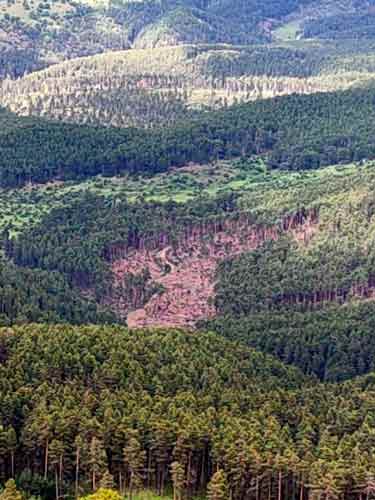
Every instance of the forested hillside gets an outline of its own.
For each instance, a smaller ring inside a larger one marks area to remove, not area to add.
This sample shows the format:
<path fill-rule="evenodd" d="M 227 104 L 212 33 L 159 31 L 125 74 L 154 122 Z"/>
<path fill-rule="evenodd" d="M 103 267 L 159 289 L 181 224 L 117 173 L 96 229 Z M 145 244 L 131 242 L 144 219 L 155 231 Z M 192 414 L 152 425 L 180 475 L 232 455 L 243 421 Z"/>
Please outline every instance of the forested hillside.
<path fill-rule="evenodd" d="M 250 156 L 254 154 L 264 154 L 269 167 L 277 169 L 306 170 L 337 163 L 344 163 L 374 157 L 374 111 L 375 87 L 342 92 L 314 94 L 310 96 L 288 96 L 230 107 L 216 112 L 201 112 L 170 127 L 157 127 L 151 131 L 133 128 L 124 129 L 74 125 L 29 118 L 20 118 L 5 111 L 0 111 L 0 121 L 2 125 L 0 132 L 0 185 L 4 187 L 15 187 L 30 182 L 46 182 L 53 179 L 83 179 L 99 174 L 111 176 L 123 173 L 152 175 L 185 165 L 189 162 L 203 163 L 219 159 Z"/>
<path fill-rule="evenodd" d="M 92 192 L 74 191 L 60 199 L 55 196 L 59 186 L 42 191 L 39 197 L 31 192 L 30 204 L 40 204 L 45 209 L 27 222 L 9 220 L 4 226 L 4 247 L 7 255 L 16 265 L 61 272 L 72 286 L 114 311 L 122 321 L 133 311 L 139 311 L 144 317 L 133 318 L 134 324 L 193 324 L 197 320 L 217 313 L 236 317 L 266 311 L 306 311 L 320 309 L 328 305 L 371 299 L 374 292 L 372 241 L 374 231 L 372 193 L 374 183 L 373 164 L 322 170 L 317 173 L 280 173 L 265 169 L 264 165 L 254 160 L 248 164 L 239 164 L 206 188 L 207 201 L 200 197 L 200 191 L 207 179 L 204 167 L 195 166 L 191 177 L 199 181 L 194 192 L 188 171 L 174 172 L 173 189 L 164 183 L 159 195 L 149 187 L 159 178 L 136 184 L 137 198 L 125 177 L 122 190 L 120 180 L 108 180 L 106 190 L 99 194 L 97 183 L 85 187 Z M 218 163 L 217 170 L 224 169 L 226 165 Z M 165 194 L 171 188 L 169 201 Z M 201 283 L 196 276 L 205 276 Z"/>
<path fill-rule="evenodd" d="M 375 0 L 0 0 L 0 500 L 353 500 L 375 500 L 375 56 Z"/>
<path fill-rule="evenodd" d="M 121 127 L 132 126 L 151 127 L 162 124 L 169 125 L 192 111 L 203 107 L 216 108 L 236 103 L 288 94 L 309 94 L 320 91 L 331 91 L 364 85 L 374 79 L 373 43 L 355 45 L 346 42 L 339 44 L 310 44 L 297 46 L 251 47 L 218 45 L 170 47 L 150 50 L 136 50 L 108 53 L 92 57 L 75 59 L 26 76 L 18 81 L 4 80 L 0 88 L 0 104 L 20 115 L 42 116 L 71 122 L 101 124 Z"/>
<path fill-rule="evenodd" d="M 134 48 L 153 48 L 185 44 L 220 43 L 235 45 L 261 44 L 275 41 L 316 38 L 356 40 L 373 40 L 371 21 L 373 0 L 332 0 L 328 1 L 314 0 L 278 0 L 268 1 L 254 0 L 245 3 L 240 0 L 231 1 L 171 0 L 161 2 L 154 0 L 129 1 L 107 0 L 82 0 L 77 2 L 70 0 L 41 1 L 37 0 L 0 0 L 0 58 L 6 63 L 0 67 L 0 79 L 8 76 L 15 77 L 60 61 L 115 50 Z"/>
<path fill-rule="evenodd" d="M 372 490 L 372 440 L 373 375 L 335 387 L 320 385 L 269 357 L 203 332 L 194 335 L 177 330 L 133 331 L 112 327 L 54 327 L 31 325 L 23 327 L 2 329 L 0 333 L 1 357 L 1 398 L 8 403 L 1 406 L 2 430 L 2 478 L 17 474 L 19 487 L 30 495 L 36 492 L 46 499 L 64 495 L 84 494 L 102 484 L 133 493 L 145 484 L 161 492 L 173 483 L 175 494 L 189 496 L 204 491 L 209 483 L 209 498 L 270 498 L 307 499 L 312 495 L 356 499 Z"/>
<path fill-rule="evenodd" d="M 310 0 L 298 0 L 263 2 L 256 0 L 246 4 L 237 0 L 229 4 L 225 1 L 213 2 L 203 2 L 199 0 L 139 1 L 72 1 L 0 0 L 0 50 L 11 64 L 0 71 L 0 78 L 7 75 L 18 76 L 33 67 L 27 62 L 33 55 L 37 64 L 46 65 L 64 59 L 112 50 L 134 47 L 144 47 L 149 48 L 186 43 L 250 43 L 271 40 L 271 25 L 268 20 L 280 20 L 304 4 L 314 3 Z"/>

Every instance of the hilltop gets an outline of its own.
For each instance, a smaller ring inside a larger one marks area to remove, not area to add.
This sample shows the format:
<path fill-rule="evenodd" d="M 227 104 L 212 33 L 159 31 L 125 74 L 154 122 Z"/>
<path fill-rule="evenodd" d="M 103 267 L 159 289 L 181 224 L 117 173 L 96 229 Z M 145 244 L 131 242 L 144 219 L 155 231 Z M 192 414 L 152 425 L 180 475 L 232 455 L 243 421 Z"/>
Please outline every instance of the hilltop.
<path fill-rule="evenodd" d="M 264 2 L 260 0 L 253 0 L 245 3 L 239 0 L 234 1 L 170 0 L 161 2 L 156 0 L 128 1 L 109 0 L 101 1 L 45 0 L 0 0 L 0 58 L 3 62 L 0 77 L 21 75 L 26 72 L 67 59 L 114 50 L 133 48 L 152 48 L 184 44 L 260 44 L 274 41 L 315 38 L 348 39 L 373 39 L 373 2 L 369 0 L 339 0 L 324 2 L 317 0 L 296 0 Z"/>

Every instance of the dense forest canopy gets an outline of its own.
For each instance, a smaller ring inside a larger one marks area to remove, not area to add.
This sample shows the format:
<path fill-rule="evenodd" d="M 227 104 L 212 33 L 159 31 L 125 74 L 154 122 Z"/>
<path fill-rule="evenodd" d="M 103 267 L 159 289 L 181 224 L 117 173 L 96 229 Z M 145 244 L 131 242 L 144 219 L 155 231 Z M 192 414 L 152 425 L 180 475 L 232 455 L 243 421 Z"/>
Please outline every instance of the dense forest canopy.
<path fill-rule="evenodd" d="M 224 477 L 226 488 L 237 498 L 276 498 L 280 495 L 293 499 L 329 493 L 355 499 L 369 487 L 373 462 L 371 409 L 373 405 L 373 376 L 337 386 L 324 386 L 305 378 L 295 369 L 287 368 L 278 361 L 214 335 L 201 332 L 194 334 L 176 330 L 134 331 L 113 327 L 30 326 L 0 330 L 1 356 L 1 398 L 8 403 L 1 406 L 2 432 L 2 478 L 23 471 L 18 480 L 19 487 L 31 494 L 36 490 L 45 498 L 51 498 L 56 487 L 60 494 L 89 491 L 98 484 L 112 483 L 112 487 L 135 490 L 146 483 L 163 492 L 167 481 L 172 481 L 177 494 L 190 495 L 205 488 L 215 470 L 220 470 Z M 178 467 L 180 481 L 176 480 L 174 472 Z"/>
<path fill-rule="evenodd" d="M 375 43 L 374 0 L 0 0 L 0 500 L 373 500 L 375 496 L 375 367 L 374 363 L 375 231 Z"/>
<path fill-rule="evenodd" d="M 272 354 L 284 362 L 298 366 L 304 373 L 312 374 L 323 380 L 336 382 L 374 371 L 373 337 L 375 310 L 372 303 L 355 303 L 342 306 L 333 305 L 314 311 L 284 311 L 260 313 L 244 316 L 229 315 L 216 318 L 205 324 L 205 328 L 213 329 L 231 340 L 241 341 L 261 351 Z"/>
<path fill-rule="evenodd" d="M 0 185 L 4 187 L 19 186 L 29 182 L 46 182 L 52 179 L 83 179 L 100 173 L 109 176 L 124 172 L 153 174 L 193 162 L 202 163 L 220 158 L 230 158 L 264 153 L 271 168 L 298 170 L 313 169 L 321 166 L 373 157 L 375 148 L 373 142 L 374 86 L 369 88 L 333 93 L 321 93 L 309 96 L 289 96 L 236 106 L 216 112 L 203 112 L 191 119 L 181 121 L 169 128 L 160 128 L 150 131 L 132 128 L 124 129 L 82 126 L 51 122 L 35 118 L 20 118 L 5 111 L 0 112 L 1 129 L 0 136 L 1 163 L 0 168 Z"/>

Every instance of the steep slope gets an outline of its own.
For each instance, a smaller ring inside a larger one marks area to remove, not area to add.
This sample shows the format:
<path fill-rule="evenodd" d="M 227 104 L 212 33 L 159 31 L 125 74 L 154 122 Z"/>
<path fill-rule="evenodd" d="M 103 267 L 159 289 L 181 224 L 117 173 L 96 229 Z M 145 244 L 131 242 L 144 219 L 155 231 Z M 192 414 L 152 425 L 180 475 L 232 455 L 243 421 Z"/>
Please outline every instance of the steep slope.
<path fill-rule="evenodd" d="M 317 220 L 315 213 L 307 214 L 298 213 L 293 216 L 285 217 L 281 224 L 270 227 L 255 226 L 244 214 L 239 214 L 238 220 L 224 220 L 189 228 L 183 237 L 170 245 L 168 241 L 160 241 L 155 248 L 146 241 L 146 249 L 141 244 L 139 249 L 124 248 L 121 258 L 122 249 L 117 246 L 113 253 L 114 257 L 112 266 L 115 282 L 115 287 L 110 300 L 119 317 L 127 318 L 128 326 L 133 327 L 162 326 L 193 326 L 199 320 L 215 315 L 215 308 L 213 303 L 214 295 L 215 274 L 220 263 L 229 257 L 233 257 L 262 245 L 265 241 L 276 240 L 284 233 L 290 232 L 295 239 L 306 244 L 313 233 Z M 134 302 L 129 301 L 129 295 L 121 291 L 121 286 L 128 275 L 138 275 L 140 270 L 146 270 L 149 279 L 160 286 L 160 292 L 155 294 L 148 300 L 145 296 L 135 297 Z"/>
<path fill-rule="evenodd" d="M 149 279 L 161 286 L 161 290 L 142 307 L 142 302 L 129 305 L 136 310 L 127 317 L 132 327 L 156 324 L 192 324 L 205 316 L 221 315 L 242 316 L 265 310 L 312 310 L 333 304 L 372 299 L 375 293 L 372 244 L 375 227 L 372 212 L 372 184 L 374 180 L 372 167 L 342 176 L 328 173 L 320 179 L 328 183 L 330 188 L 317 186 L 319 179 L 296 182 L 287 199 L 283 200 L 286 188 L 268 187 L 251 202 L 251 208 L 257 212 L 258 225 L 248 224 L 243 214 L 234 223 L 221 222 L 204 226 L 204 232 L 189 230 L 189 235 L 170 246 L 167 240 L 161 240 L 158 244 L 125 251 L 122 256 L 119 248 L 113 254 L 113 270 L 118 284 L 128 274 L 136 274 L 143 270 L 149 271 Z M 129 309 L 120 298 L 117 303 L 118 314 L 126 313 Z M 270 203 L 280 202 L 270 211 L 257 203 L 265 204 L 268 199 Z M 241 204 L 246 206 L 248 195 L 244 191 L 241 196 Z M 293 206 L 304 207 L 293 215 Z M 281 222 L 273 224 L 269 222 L 281 218 Z M 256 184 L 251 192 L 256 192 Z M 288 215 L 282 216 L 284 209 Z"/>
<path fill-rule="evenodd" d="M 230 194 L 204 202 L 198 198 L 188 203 L 145 203 L 141 196 L 136 203 L 128 204 L 125 193 L 118 192 L 106 199 L 86 194 L 80 196 L 65 207 L 53 209 L 30 229 L 26 227 L 6 242 L 7 255 L 20 265 L 59 271 L 84 294 L 113 309 L 120 319 L 127 319 L 132 326 L 167 325 L 193 325 L 198 320 L 217 314 L 239 316 L 266 310 L 272 311 L 293 310 L 305 311 L 323 308 L 330 305 L 371 299 L 374 291 L 372 243 L 374 228 L 371 194 L 374 182 L 373 165 L 333 168 L 310 174 L 293 174 L 263 173 L 252 179 L 250 170 L 248 184 L 241 175 L 241 189 L 236 196 Z"/>

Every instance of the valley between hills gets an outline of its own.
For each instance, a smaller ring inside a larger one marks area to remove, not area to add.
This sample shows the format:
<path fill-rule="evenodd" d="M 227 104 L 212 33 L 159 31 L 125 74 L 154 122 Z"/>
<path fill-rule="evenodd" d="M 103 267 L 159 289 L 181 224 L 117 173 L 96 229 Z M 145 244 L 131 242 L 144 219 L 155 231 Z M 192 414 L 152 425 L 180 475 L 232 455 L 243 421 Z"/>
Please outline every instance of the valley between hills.
<path fill-rule="evenodd" d="M 0 0 L 0 500 L 375 500 L 375 0 Z"/>

